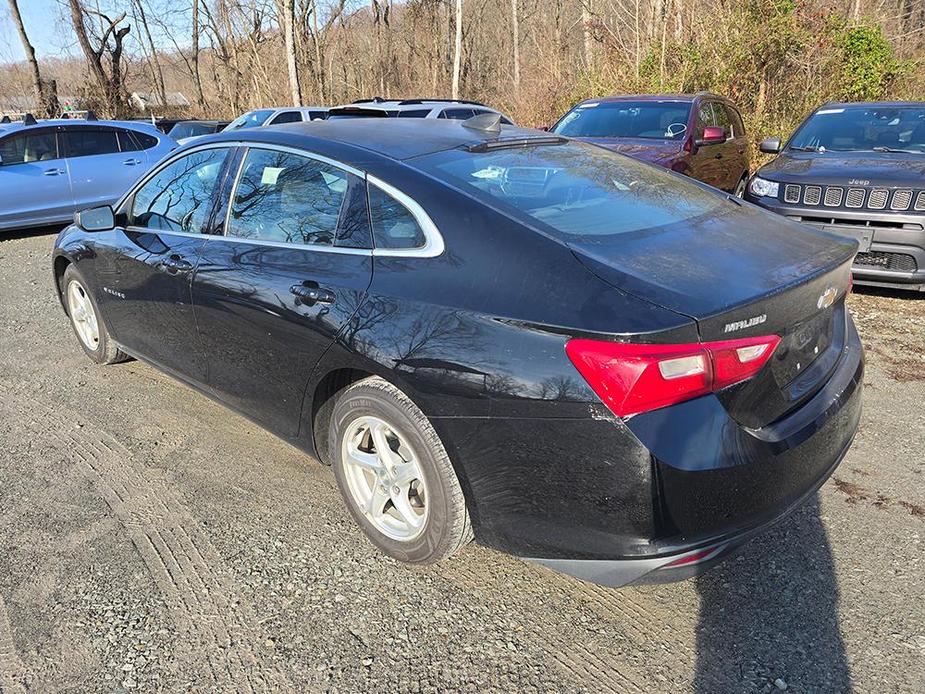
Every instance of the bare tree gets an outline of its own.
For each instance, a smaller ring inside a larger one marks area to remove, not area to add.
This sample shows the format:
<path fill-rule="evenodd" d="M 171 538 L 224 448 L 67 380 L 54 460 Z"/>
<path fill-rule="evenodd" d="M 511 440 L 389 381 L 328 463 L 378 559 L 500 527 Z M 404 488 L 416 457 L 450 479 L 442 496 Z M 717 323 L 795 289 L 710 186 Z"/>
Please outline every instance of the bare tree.
<path fill-rule="evenodd" d="M 167 99 L 163 73 L 144 9 L 144 5 L 142 0 L 134 0 L 133 5 L 135 21 L 141 24 L 147 45 L 148 59 L 150 64 L 154 85 L 161 99 L 161 103 L 166 106 Z M 142 43 L 143 51 L 146 45 Z"/>
<path fill-rule="evenodd" d="M 513 69 L 513 82 L 515 95 L 519 94 L 520 86 L 520 74 L 521 70 L 520 59 L 519 15 L 518 0 L 511 0 L 512 22 Z"/>
<path fill-rule="evenodd" d="M 104 107 L 110 116 L 119 116 L 125 108 L 125 100 L 122 61 L 124 40 L 132 28 L 128 25 L 118 27 L 126 18 L 125 11 L 113 19 L 98 10 L 85 8 L 80 0 L 69 0 L 70 11 L 73 27 L 93 77 L 99 88 Z M 86 18 L 88 14 L 99 17 L 102 36 L 94 37 L 96 46 L 91 43 L 91 35 L 86 25 Z M 108 59 L 108 69 L 104 62 L 104 54 Z"/>
<path fill-rule="evenodd" d="M 452 86 L 451 90 L 453 99 L 459 99 L 459 89 L 462 43 L 462 35 L 463 31 L 462 22 L 463 15 L 462 10 L 462 0 L 456 0 L 455 23 L 455 35 L 453 65 L 453 69 Z"/>
<path fill-rule="evenodd" d="M 60 109 L 56 91 L 56 85 L 54 81 L 48 82 L 43 82 L 33 46 L 28 38 L 18 5 L 18 0 L 9 0 L 12 16 L 21 39 L 26 57 L 30 67 L 37 107 L 50 117 L 57 115 Z"/>
<path fill-rule="evenodd" d="M 205 101 L 203 93 L 200 72 L 199 63 L 200 45 L 199 47 L 200 29 L 199 10 L 200 0 L 193 0 L 192 9 L 192 41 L 190 62 L 191 66 L 190 71 L 194 82 L 194 86 L 196 93 L 197 104 L 200 109 L 205 109 Z"/>
<path fill-rule="evenodd" d="M 294 0 L 283 0 L 283 17 L 285 49 L 289 82 L 293 106 L 302 106 L 302 95 L 299 77 L 298 63 L 296 53 L 296 46 L 294 25 L 295 21 L 295 5 Z"/>

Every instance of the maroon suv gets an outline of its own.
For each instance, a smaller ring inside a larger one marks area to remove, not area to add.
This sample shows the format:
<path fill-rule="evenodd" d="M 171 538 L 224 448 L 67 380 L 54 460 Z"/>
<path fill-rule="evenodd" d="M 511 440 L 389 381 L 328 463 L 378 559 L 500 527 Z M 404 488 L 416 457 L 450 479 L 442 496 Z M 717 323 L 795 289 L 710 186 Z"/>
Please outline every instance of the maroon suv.
<path fill-rule="evenodd" d="M 749 173 L 749 149 L 742 118 L 736 107 L 726 98 L 708 93 L 699 93 L 694 95 L 647 95 L 608 97 L 589 99 L 579 103 L 561 118 L 550 130 L 558 134 L 595 143 L 616 151 L 669 168 L 741 197 L 744 193 Z"/>

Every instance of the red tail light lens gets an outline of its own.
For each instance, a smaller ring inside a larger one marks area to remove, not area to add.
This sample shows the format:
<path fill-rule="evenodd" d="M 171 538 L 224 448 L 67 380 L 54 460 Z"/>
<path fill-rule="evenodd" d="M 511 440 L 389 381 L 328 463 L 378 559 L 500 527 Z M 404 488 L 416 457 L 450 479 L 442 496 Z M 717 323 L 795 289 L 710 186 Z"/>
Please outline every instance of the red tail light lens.
<path fill-rule="evenodd" d="M 777 335 L 736 340 L 674 345 L 616 343 L 573 338 L 566 345 L 566 352 L 572 363 L 607 406 L 617 415 L 623 417 L 664 407 L 722 389 L 752 377 L 767 363 L 780 341 Z"/>

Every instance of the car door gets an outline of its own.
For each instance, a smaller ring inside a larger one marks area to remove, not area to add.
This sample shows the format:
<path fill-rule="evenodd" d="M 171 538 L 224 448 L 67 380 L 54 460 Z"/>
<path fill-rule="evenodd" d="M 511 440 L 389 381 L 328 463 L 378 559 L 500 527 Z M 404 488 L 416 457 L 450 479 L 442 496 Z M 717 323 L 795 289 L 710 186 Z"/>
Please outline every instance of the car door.
<path fill-rule="evenodd" d="M 205 359 L 197 333 L 191 301 L 191 281 L 217 194 L 232 147 L 215 145 L 193 150 L 160 166 L 121 204 L 116 216 L 119 226 L 111 233 L 93 235 L 96 275 L 101 283 L 99 297 L 108 327 L 115 340 L 133 353 L 154 362 L 164 369 L 194 383 L 205 385 Z"/>
<path fill-rule="evenodd" d="M 117 129 L 113 127 L 80 125 L 63 126 L 61 134 L 68 163 L 71 185 L 77 210 L 113 203 L 121 197 L 146 169 L 146 160 L 139 152 L 121 152 Z"/>
<path fill-rule="evenodd" d="M 294 436 L 298 432 L 304 388 L 316 363 L 357 309 L 372 279 L 372 257 L 364 180 L 360 172 L 302 151 L 255 144 L 241 151 L 239 173 L 229 189 L 222 236 L 212 236 L 204 246 L 193 284 L 193 303 L 203 346 L 209 358 L 208 380 L 213 392 L 227 403 L 280 434 Z"/>
<path fill-rule="evenodd" d="M 74 212 L 74 201 L 68 175 L 68 162 L 60 155 L 56 128 L 28 128 L 10 134 L 0 140 L 0 188 L 2 200 L 0 207 L 0 228 L 11 228 L 37 225 L 67 220 Z"/>
<path fill-rule="evenodd" d="M 749 144 L 742 117 L 736 109 L 728 104 L 723 104 L 730 122 L 731 135 L 728 144 L 728 155 L 731 161 L 729 169 L 733 172 L 733 185 L 737 184 L 742 174 L 750 171 Z"/>
<path fill-rule="evenodd" d="M 695 145 L 691 158 L 690 176 L 718 188 L 728 188 L 725 171 L 723 143 L 706 145 Z M 694 137 L 695 141 L 702 138 L 705 127 L 719 125 L 714 110 L 714 103 L 709 101 L 700 101 L 696 115 Z"/>

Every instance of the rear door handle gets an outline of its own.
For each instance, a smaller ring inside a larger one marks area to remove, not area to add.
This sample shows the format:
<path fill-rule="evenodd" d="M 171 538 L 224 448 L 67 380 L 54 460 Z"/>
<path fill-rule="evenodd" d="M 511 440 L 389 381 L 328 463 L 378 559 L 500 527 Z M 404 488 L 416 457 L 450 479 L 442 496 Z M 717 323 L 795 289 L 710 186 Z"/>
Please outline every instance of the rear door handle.
<path fill-rule="evenodd" d="M 133 166 L 141 163 L 141 159 L 136 159 L 132 158 L 130 159 L 125 160 L 122 162 L 124 165 Z"/>
<path fill-rule="evenodd" d="M 313 305 L 317 303 L 331 304 L 335 302 L 336 298 L 334 293 L 326 289 L 316 286 L 303 284 L 299 285 L 291 285 L 290 292 L 295 295 L 300 302 L 307 305 Z"/>
<path fill-rule="evenodd" d="M 61 169 L 57 168 L 53 168 L 51 169 L 46 169 L 43 173 L 47 176 L 54 176 L 63 174 L 65 172 Z"/>

